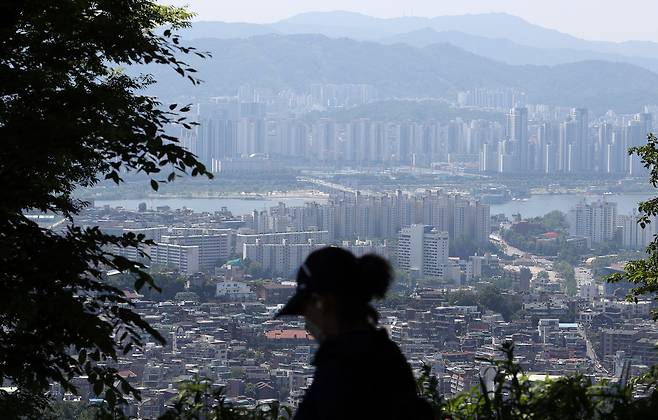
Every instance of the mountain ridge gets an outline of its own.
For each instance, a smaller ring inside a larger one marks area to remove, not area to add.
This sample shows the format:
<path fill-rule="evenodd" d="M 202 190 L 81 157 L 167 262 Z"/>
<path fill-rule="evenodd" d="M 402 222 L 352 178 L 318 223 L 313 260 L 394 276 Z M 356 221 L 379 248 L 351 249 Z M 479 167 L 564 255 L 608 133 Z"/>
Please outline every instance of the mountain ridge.
<path fill-rule="evenodd" d="M 478 13 L 429 17 L 408 16 L 389 18 L 379 18 L 353 12 L 334 11 L 330 12 L 310 12 L 298 14 L 271 24 L 272 28 L 279 24 L 293 23 L 297 25 L 348 26 L 357 26 L 348 24 L 352 19 L 346 19 L 345 16 L 359 16 L 360 25 L 372 27 L 387 27 L 389 32 L 396 34 L 428 27 L 438 30 L 457 30 L 468 34 L 488 37 L 509 39 L 520 44 L 544 48 L 562 48 L 589 49 L 587 44 L 595 45 L 594 49 L 603 48 L 608 52 L 617 47 L 643 49 L 634 51 L 632 55 L 648 55 L 658 58 L 658 43 L 649 41 L 641 41 L 633 40 L 621 42 L 597 41 L 584 40 L 573 35 L 531 23 L 520 17 L 506 13 Z"/>
<path fill-rule="evenodd" d="M 499 13 L 440 16 L 432 18 L 414 17 L 378 18 L 358 13 L 336 11 L 332 12 L 309 12 L 268 24 L 235 23 L 200 21 L 181 31 L 186 39 L 212 38 L 229 39 L 268 34 L 320 34 L 335 38 L 348 38 L 386 43 L 401 41 L 413 46 L 423 46 L 438 42 L 449 42 L 463 49 L 510 64 L 523 64 L 552 65 L 593 59 L 634 64 L 658 72 L 658 43 L 647 41 L 629 41 L 618 43 L 585 40 L 551 29 L 532 24 L 518 17 L 504 13 Z M 418 40 L 418 31 L 434 31 L 432 42 Z M 449 34 L 453 36 L 447 38 L 438 34 Z"/>
<path fill-rule="evenodd" d="M 458 47 L 482 56 L 515 65 L 531 64 L 538 65 L 555 65 L 590 60 L 599 60 L 617 62 L 625 62 L 649 69 L 658 73 L 658 59 L 628 56 L 589 50 L 578 50 L 562 48 L 539 48 L 519 44 L 503 38 L 490 38 L 467 34 L 459 31 L 437 31 L 431 28 L 423 28 L 418 30 L 400 34 L 387 38 L 380 39 L 379 42 L 386 44 L 402 43 L 421 48 L 436 43 L 449 43 Z"/>
<path fill-rule="evenodd" d="M 201 78 L 207 81 L 202 85 L 203 95 L 214 96 L 233 94 L 239 85 L 246 84 L 266 88 L 303 90 L 316 83 L 362 83 L 374 85 L 381 91 L 383 97 L 455 97 L 457 91 L 483 87 L 491 88 L 504 87 L 525 90 L 532 102 L 568 106 L 581 106 L 602 111 L 610 109 L 626 112 L 638 111 L 642 105 L 658 102 L 658 74 L 630 64 L 601 61 L 587 61 L 554 66 L 510 65 L 477 55 L 449 44 L 436 44 L 422 48 L 415 48 L 404 44 L 388 45 L 367 41 L 358 41 L 347 38 L 336 39 L 320 35 L 262 35 L 244 39 L 201 39 L 193 43 L 198 49 L 213 52 L 213 58 L 208 60 L 191 59 L 190 64 L 198 70 Z M 181 80 L 181 87 L 177 87 L 175 76 L 167 77 L 167 72 L 161 72 L 159 88 L 169 95 L 180 95 L 190 90 Z"/>

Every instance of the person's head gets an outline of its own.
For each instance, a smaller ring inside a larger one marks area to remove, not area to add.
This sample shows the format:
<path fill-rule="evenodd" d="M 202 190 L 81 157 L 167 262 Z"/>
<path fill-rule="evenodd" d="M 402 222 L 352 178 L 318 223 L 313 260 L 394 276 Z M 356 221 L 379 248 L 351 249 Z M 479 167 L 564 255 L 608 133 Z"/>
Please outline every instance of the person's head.
<path fill-rule="evenodd" d="M 378 314 L 371 304 L 372 299 L 383 299 L 393 278 L 391 268 L 386 260 L 378 256 L 371 254 L 358 258 L 344 248 L 328 247 L 317 250 L 310 254 L 300 268 L 297 277 L 297 292 L 277 315 L 304 315 L 307 326 L 316 339 L 371 325 L 377 325 Z"/>

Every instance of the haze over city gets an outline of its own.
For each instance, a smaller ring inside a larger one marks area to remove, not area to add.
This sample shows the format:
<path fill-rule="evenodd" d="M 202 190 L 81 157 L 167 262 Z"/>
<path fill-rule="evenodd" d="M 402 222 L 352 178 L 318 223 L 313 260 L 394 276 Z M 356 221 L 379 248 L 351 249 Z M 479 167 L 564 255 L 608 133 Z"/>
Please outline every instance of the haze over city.
<path fill-rule="evenodd" d="M 277 420 L 595 418 L 650 418 L 658 408 L 658 138 L 658 2 L 573 0 L 356 1 L 270 1 L 28 0 L 0 6 L 0 186 L 0 418 L 272 419 Z"/>

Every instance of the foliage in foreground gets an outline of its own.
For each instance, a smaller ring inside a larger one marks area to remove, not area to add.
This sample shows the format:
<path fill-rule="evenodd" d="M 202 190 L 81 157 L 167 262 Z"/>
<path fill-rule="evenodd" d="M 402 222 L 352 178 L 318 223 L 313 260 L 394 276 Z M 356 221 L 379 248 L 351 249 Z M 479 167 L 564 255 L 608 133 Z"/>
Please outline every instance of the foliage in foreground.
<path fill-rule="evenodd" d="M 610 276 L 608 280 L 614 282 L 628 281 L 634 285 L 628 297 L 629 301 L 637 302 L 640 297 L 652 297 L 658 301 L 658 235 L 655 235 L 652 241 L 645 250 L 646 254 L 644 258 L 630 261 L 625 265 L 623 274 L 617 274 Z M 629 148 L 629 155 L 639 155 L 642 165 L 649 171 L 649 182 L 654 188 L 658 187 L 658 138 L 653 134 L 649 134 L 646 145 Z M 651 223 L 651 218 L 658 215 L 658 196 L 649 200 L 640 203 L 638 209 L 641 216 L 638 222 L 643 229 Z M 652 315 L 654 320 L 658 320 L 658 310 L 653 310 Z"/>
<path fill-rule="evenodd" d="M 193 378 L 193 380 L 182 382 L 179 394 L 170 404 L 170 408 L 158 420 L 197 420 L 201 419 L 208 420 L 287 420 L 292 418 L 292 410 L 287 406 L 281 404 L 277 401 L 262 402 L 250 407 L 231 404 L 226 398 L 223 387 L 214 387 L 208 379 Z"/>
<path fill-rule="evenodd" d="M 419 381 L 422 395 L 431 402 L 437 419 L 536 419 L 619 419 L 640 418 L 651 415 L 658 409 L 658 394 L 655 387 L 658 382 L 658 370 L 655 368 L 645 375 L 623 384 L 604 381 L 596 383 L 582 374 L 569 375 L 558 379 L 547 379 L 535 382 L 531 381 L 520 366 L 514 362 L 512 343 L 504 343 L 501 350 L 505 358 L 501 360 L 480 359 L 488 369 L 484 375 L 488 380 L 480 378 L 480 386 L 450 399 L 442 399 L 437 390 L 438 381 L 429 374 L 429 367 L 425 366 Z M 641 394 L 640 398 L 633 397 Z"/>
<path fill-rule="evenodd" d="M 75 198 L 75 189 L 93 186 L 105 179 L 119 183 L 128 172 L 146 174 L 153 189 L 191 171 L 192 176 L 208 174 L 205 167 L 164 130 L 173 125 L 191 126 L 178 112 L 188 112 L 189 107 L 167 106 L 141 92 L 154 81 L 148 75 L 130 76 L 120 69 L 132 65 L 161 64 L 196 83 L 193 69 L 177 57 L 189 53 L 204 55 L 180 44 L 176 30 L 189 24 L 190 14 L 179 8 L 161 5 L 149 0 L 28 0 L 0 2 L 0 183 L 3 195 L 0 207 L 0 380 L 17 388 L 16 392 L 0 392 L 0 410 L 2 418 L 32 417 L 47 404 L 44 396 L 53 382 L 66 392 L 78 394 L 75 377 L 87 377 L 95 395 L 102 397 L 111 408 L 121 403 L 127 395 L 139 399 L 141 393 L 120 375 L 112 363 L 149 339 L 164 344 L 164 338 L 133 310 L 131 302 L 120 289 L 103 282 L 105 271 L 116 270 L 133 274 L 137 290 L 146 285 L 158 289 L 143 265 L 113 252 L 116 248 L 131 247 L 143 252 L 144 235 L 107 235 L 98 228 L 76 227 L 73 217 L 88 204 Z M 30 212 L 58 214 L 66 220 L 57 231 L 40 226 L 25 215 Z"/>
<path fill-rule="evenodd" d="M 449 419 L 456 420 L 479 419 L 503 420 L 512 419 L 611 419 L 650 418 L 658 409 L 658 369 L 654 367 L 646 374 L 621 384 L 604 381 L 595 383 L 589 378 L 581 374 L 570 375 L 556 379 L 547 379 L 532 382 L 520 366 L 514 362 L 513 344 L 505 342 L 500 349 L 504 357 L 500 360 L 478 359 L 486 368 L 479 386 L 452 398 L 444 398 L 439 390 L 439 383 L 428 365 L 423 365 L 417 384 L 419 394 L 430 403 L 435 419 Z M 291 417 L 290 409 L 275 401 L 262 403 L 254 407 L 237 407 L 228 403 L 221 388 L 213 388 L 208 381 L 197 378 L 182 384 L 179 396 L 170 404 L 170 408 L 159 420 L 285 420 Z"/>

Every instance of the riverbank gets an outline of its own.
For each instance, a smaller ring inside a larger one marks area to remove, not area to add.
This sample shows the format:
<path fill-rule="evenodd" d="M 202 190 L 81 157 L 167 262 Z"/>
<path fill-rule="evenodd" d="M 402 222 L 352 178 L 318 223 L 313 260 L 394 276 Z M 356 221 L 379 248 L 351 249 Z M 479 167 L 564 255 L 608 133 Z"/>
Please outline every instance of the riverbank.
<path fill-rule="evenodd" d="M 323 204 L 327 202 L 327 197 L 313 194 L 305 196 L 273 195 L 259 197 L 251 195 L 234 198 L 221 197 L 189 198 L 172 197 L 166 198 L 160 197 L 136 199 L 104 200 L 96 200 L 93 204 L 97 207 L 101 207 L 107 205 L 111 207 L 122 207 L 129 210 L 137 210 L 140 203 L 145 203 L 148 209 L 154 209 L 158 207 L 167 206 L 173 209 L 180 209 L 184 208 L 191 209 L 197 212 L 213 212 L 222 210 L 224 208 L 236 215 L 241 215 L 250 213 L 255 210 L 266 210 L 281 203 L 291 207 L 296 206 L 302 206 L 308 203 L 316 203 Z"/>
<path fill-rule="evenodd" d="M 244 192 L 202 191 L 189 191 L 179 190 L 170 192 L 134 191 L 130 192 L 120 191 L 110 191 L 93 193 L 85 192 L 81 193 L 79 197 L 84 200 L 97 202 L 102 201 L 141 200 L 146 201 L 180 199 L 241 199 L 246 200 L 279 199 L 317 199 L 326 200 L 329 194 L 315 190 L 301 189 L 299 190 L 259 192 Z"/>
<path fill-rule="evenodd" d="M 281 202 L 288 206 L 302 206 L 308 202 L 326 203 L 329 195 L 311 190 L 299 190 L 287 192 L 274 192 L 267 194 L 248 193 L 242 194 L 218 194 L 214 196 L 207 196 L 195 194 L 188 197 L 182 197 L 178 195 L 160 195 L 136 199 L 126 198 L 114 200 L 95 200 L 94 205 L 99 206 L 108 205 L 112 207 L 122 207 L 133 210 L 137 209 L 139 203 L 146 203 L 147 208 L 155 208 L 161 206 L 168 206 L 174 209 L 183 207 L 197 211 L 218 211 L 225 207 L 236 215 L 246 214 L 256 210 L 265 210 L 277 205 Z M 503 213 L 508 217 L 519 213 L 525 218 L 542 216 L 551 211 L 558 210 L 567 214 L 576 204 L 584 199 L 590 202 L 602 199 L 617 203 L 617 214 L 630 214 L 637 206 L 639 202 L 653 198 L 656 194 L 642 193 L 608 194 L 610 195 L 583 193 L 585 194 L 547 194 L 533 195 L 526 199 L 491 205 L 491 215 Z"/>
<path fill-rule="evenodd" d="M 520 200 L 514 200 L 501 204 L 491 205 L 491 214 L 505 214 L 508 218 L 515 214 L 521 214 L 522 217 L 526 218 L 542 216 L 551 211 L 558 210 L 564 213 L 568 213 L 576 204 L 583 200 L 590 202 L 595 201 L 600 199 L 617 203 L 617 214 L 631 214 L 637 207 L 639 202 L 654 198 L 658 194 L 645 192 L 641 193 L 600 194 L 588 192 L 581 193 L 555 194 L 533 194 L 528 198 Z"/>

